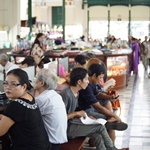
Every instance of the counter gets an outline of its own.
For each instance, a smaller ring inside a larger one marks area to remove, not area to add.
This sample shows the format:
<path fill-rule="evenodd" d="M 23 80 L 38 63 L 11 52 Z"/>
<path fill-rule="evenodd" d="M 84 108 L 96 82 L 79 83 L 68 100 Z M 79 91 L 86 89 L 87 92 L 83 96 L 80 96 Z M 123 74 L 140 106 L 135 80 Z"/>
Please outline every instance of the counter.
<path fill-rule="evenodd" d="M 96 57 L 102 60 L 105 64 L 107 68 L 107 71 L 108 79 L 113 78 L 116 80 L 116 84 L 115 89 L 117 90 L 125 88 L 128 84 L 129 77 L 130 77 L 132 62 L 132 50 L 130 49 L 123 49 L 119 50 L 112 50 L 110 54 L 102 54 L 102 52 L 95 51 L 93 52 L 91 51 Z"/>
<path fill-rule="evenodd" d="M 0 54 L 3 53 L 11 52 L 12 48 L 0 48 Z"/>
<path fill-rule="evenodd" d="M 95 51 L 91 50 L 80 50 L 72 51 L 62 50 L 58 51 L 56 50 L 52 50 L 46 53 L 45 56 L 46 57 L 51 58 L 53 61 L 57 59 L 58 58 L 62 58 L 66 57 L 73 58 L 77 55 L 80 54 L 87 54 L 85 53 L 90 52 L 92 53 L 98 58 L 102 60 L 105 64 L 107 68 L 108 79 L 109 78 L 113 78 L 116 80 L 116 84 L 115 88 L 118 89 L 122 89 L 128 85 L 128 82 L 131 71 L 132 59 L 132 50 L 130 49 L 124 49 L 120 50 L 112 50 L 111 53 L 104 54 L 100 51 L 99 50 Z M 13 56 L 16 61 L 16 57 L 25 57 L 28 55 L 26 54 L 10 54 L 10 56 Z"/>

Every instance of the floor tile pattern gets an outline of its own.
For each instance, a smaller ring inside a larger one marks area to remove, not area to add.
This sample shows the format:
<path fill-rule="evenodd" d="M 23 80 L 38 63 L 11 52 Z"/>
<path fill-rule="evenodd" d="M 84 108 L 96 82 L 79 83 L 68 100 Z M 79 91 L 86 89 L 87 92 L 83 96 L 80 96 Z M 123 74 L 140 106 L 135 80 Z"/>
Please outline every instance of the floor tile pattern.
<path fill-rule="evenodd" d="M 115 145 L 119 148 L 128 147 L 132 150 L 150 150 L 150 78 L 147 77 L 147 73 L 143 68 L 142 64 L 139 64 L 139 72 L 136 76 L 136 74 L 132 74 L 130 78 L 129 85 L 123 90 L 118 91 L 120 96 L 121 104 L 121 117 L 122 121 L 127 122 L 129 126 L 127 130 L 123 132 L 122 131 L 120 132 L 116 131 L 116 141 Z"/>
<path fill-rule="evenodd" d="M 131 74 L 130 78 L 129 79 L 128 85 L 125 89 L 121 90 L 118 91 L 119 95 L 120 95 L 121 107 L 121 114 L 120 116 L 123 122 L 127 122 L 128 124 L 128 129 L 125 131 L 116 131 L 116 137 L 115 146 L 118 148 L 124 148 L 128 147 L 132 150 L 150 150 L 150 78 L 148 78 L 148 73 L 144 69 L 142 64 L 140 62 L 139 66 L 139 70 L 138 74 Z M 90 148 L 86 148 L 86 149 L 90 150 Z"/>

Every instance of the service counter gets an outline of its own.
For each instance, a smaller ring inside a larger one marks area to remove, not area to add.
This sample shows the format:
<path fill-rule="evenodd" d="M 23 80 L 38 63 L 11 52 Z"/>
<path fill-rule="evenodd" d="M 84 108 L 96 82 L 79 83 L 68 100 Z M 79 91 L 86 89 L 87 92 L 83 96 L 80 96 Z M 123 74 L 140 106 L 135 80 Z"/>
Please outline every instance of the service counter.
<path fill-rule="evenodd" d="M 76 55 L 81 54 L 87 54 L 85 53 L 90 52 L 92 53 L 98 58 L 102 60 L 105 64 L 107 68 L 107 72 L 108 78 L 113 78 L 116 80 L 116 84 L 115 88 L 118 89 L 122 89 L 127 86 L 129 78 L 131 72 L 132 58 L 132 50 L 130 49 L 123 49 L 121 50 L 112 50 L 111 53 L 104 54 L 100 51 L 94 52 L 96 51 L 88 50 L 77 50 L 73 51 L 61 50 L 52 50 L 46 53 L 45 56 L 46 57 L 51 58 L 53 61 L 58 59 L 59 58 L 63 58 L 67 57 L 70 59 L 74 58 Z M 26 54 L 10 54 L 10 56 L 13 56 L 16 63 L 16 57 L 25 57 L 28 55 Z"/>
<path fill-rule="evenodd" d="M 0 54 L 3 53 L 11 52 L 12 48 L 0 48 Z"/>
<path fill-rule="evenodd" d="M 95 52 L 87 50 L 86 52 L 85 50 L 79 51 L 80 50 L 74 51 L 64 51 L 60 53 L 55 52 L 53 53 L 49 53 L 48 57 L 51 58 L 55 59 L 58 58 L 69 57 L 69 59 L 74 58 L 76 55 L 81 54 L 86 54 L 87 52 L 91 52 L 98 58 L 102 60 L 105 64 L 107 68 L 107 71 L 108 79 L 110 78 L 114 78 L 116 80 L 116 84 L 115 89 L 117 90 L 125 88 L 128 84 L 129 77 L 131 72 L 132 58 L 132 50 L 130 49 L 124 49 L 120 50 L 112 50 L 111 53 L 104 54 L 100 51 Z"/>
<path fill-rule="evenodd" d="M 115 89 L 117 90 L 125 88 L 128 84 L 128 81 L 130 76 L 132 63 L 132 50 L 130 49 L 124 49 L 120 50 L 114 50 L 110 51 L 113 52 L 108 54 L 103 54 L 96 52 L 94 52 L 95 56 L 100 59 L 104 62 L 107 68 L 107 71 L 108 79 L 113 78 L 116 80 L 116 84 Z"/>

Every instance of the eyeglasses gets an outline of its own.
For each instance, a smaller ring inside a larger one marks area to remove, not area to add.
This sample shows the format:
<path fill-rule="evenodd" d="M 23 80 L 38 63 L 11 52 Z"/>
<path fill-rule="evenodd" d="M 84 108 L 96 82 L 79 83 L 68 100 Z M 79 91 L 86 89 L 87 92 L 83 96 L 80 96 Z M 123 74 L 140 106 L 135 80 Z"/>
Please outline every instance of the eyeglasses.
<path fill-rule="evenodd" d="M 18 84 L 14 82 L 9 83 L 6 81 L 3 82 L 4 87 L 10 86 L 8 87 L 13 88 L 14 88 L 22 84 L 18 83 Z"/>

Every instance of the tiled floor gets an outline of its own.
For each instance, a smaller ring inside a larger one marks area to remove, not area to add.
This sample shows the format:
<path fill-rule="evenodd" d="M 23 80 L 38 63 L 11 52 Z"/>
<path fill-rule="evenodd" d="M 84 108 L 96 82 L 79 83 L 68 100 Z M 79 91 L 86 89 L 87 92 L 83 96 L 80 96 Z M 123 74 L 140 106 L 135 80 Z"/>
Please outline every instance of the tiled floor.
<path fill-rule="evenodd" d="M 136 75 L 131 75 L 130 80 L 127 87 L 123 90 L 118 91 L 119 95 L 120 95 L 121 105 L 121 116 L 120 116 L 122 120 L 123 121 L 128 123 L 128 129 L 125 131 L 116 131 L 116 140 L 115 144 L 117 148 L 129 147 L 130 149 L 131 150 L 150 150 L 150 78 L 147 77 L 147 72 L 145 72 L 142 64 L 140 62 L 139 67 L 139 73 Z"/>
<path fill-rule="evenodd" d="M 150 150 L 150 80 L 147 76 L 147 72 L 145 71 L 144 70 L 143 66 L 140 62 L 139 67 L 139 73 L 136 75 L 131 75 L 130 79 L 129 84 L 126 89 L 122 90 L 119 91 L 120 98 L 121 102 L 121 117 L 122 121 L 127 122 L 129 126 L 127 130 L 123 132 L 116 131 L 116 141 L 115 145 L 119 148 L 128 147 L 132 150 Z"/>
<path fill-rule="evenodd" d="M 128 85 L 124 90 L 119 90 L 118 92 L 120 96 L 121 104 L 121 116 L 120 116 L 122 120 L 123 121 L 128 123 L 128 129 L 125 131 L 116 131 L 116 140 L 115 144 L 117 148 L 124 148 L 128 147 L 132 150 L 150 150 L 150 78 L 147 77 L 147 73 L 144 69 L 142 63 L 140 63 L 139 66 L 139 72 L 137 75 L 133 74 L 131 74 L 131 76 L 129 80 Z"/>

